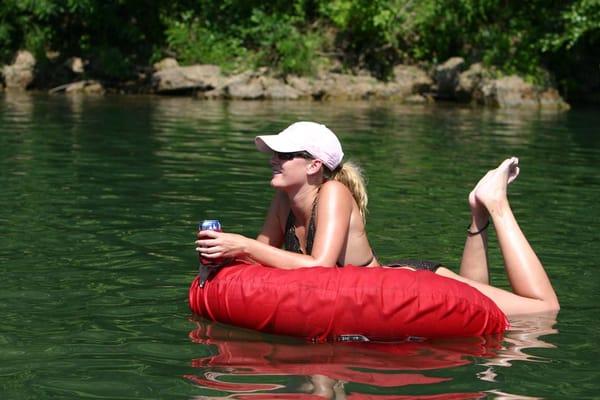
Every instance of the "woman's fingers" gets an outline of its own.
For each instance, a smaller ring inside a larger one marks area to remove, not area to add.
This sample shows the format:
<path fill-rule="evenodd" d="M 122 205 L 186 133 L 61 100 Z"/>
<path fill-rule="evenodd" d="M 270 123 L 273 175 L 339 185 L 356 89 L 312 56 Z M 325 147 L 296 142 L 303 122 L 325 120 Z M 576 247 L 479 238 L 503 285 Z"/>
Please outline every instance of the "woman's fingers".
<path fill-rule="evenodd" d="M 197 247 L 211 247 L 215 246 L 219 244 L 217 239 L 203 239 L 199 240 L 196 240 L 195 243 Z"/>
<path fill-rule="evenodd" d="M 210 247 L 202 248 L 199 250 L 201 253 L 202 254 L 212 254 L 219 253 L 223 252 L 223 248 L 220 246 L 214 246 Z"/>
<path fill-rule="evenodd" d="M 205 230 L 197 232 L 197 237 L 198 239 L 209 238 L 215 238 L 219 237 L 220 234 L 221 236 L 221 232 L 214 231 L 210 230 Z"/>
<path fill-rule="evenodd" d="M 217 258 L 223 255 L 224 250 L 222 246 L 215 245 L 213 246 L 202 246 L 196 247 L 196 251 L 199 252 L 201 257 L 206 258 Z"/>
<path fill-rule="evenodd" d="M 223 256 L 222 252 L 220 251 L 210 254 L 212 253 L 201 253 L 201 255 L 203 258 L 210 259 L 215 259 L 222 258 Z"/>
<path fill-rule="evenodd" d="M 196 251 L 202 251 L 207 248 L 213 247 L 219 245 L 218 237 L 220 234 L 220 232 L 210 231 L 200 231 L 197 235 L 198 240 L 194 242 L 196 246 Z"/>
<path fill-rule="evenodd" d="M 220 246 L 209 246 L 211 247 L 205 246 L 198 246 L 200 247 L 196 247 L 196 251 L 201 253 L 201 255 L 208 254 L 213 254 L 217 252 L 222 252 L 223 250 L 224 249 Z"/>
<path fill-rule="evenodd" d="M 199 252 L 201 257 L 208 259 L 217 259 L 223 257 L 223 249 L 220 237 L 223 233 L 210 230 L 205 230 L 197 232 L 197 238 L 199 239 L 194 242 L 196 246 L 196 251 Z"/>
<path fill-rule="evenodd" d="M 241 244 L 240 243 L 242 236 L 235 234 L 226 233 L 211 231 L 201 231 L 197 234 L 199 239 L 194 242 L 196 246 L 196 251 L 200 252 L 201 256 L 206 256 L 207 258 L 234 257 L 240 253 Z"/>

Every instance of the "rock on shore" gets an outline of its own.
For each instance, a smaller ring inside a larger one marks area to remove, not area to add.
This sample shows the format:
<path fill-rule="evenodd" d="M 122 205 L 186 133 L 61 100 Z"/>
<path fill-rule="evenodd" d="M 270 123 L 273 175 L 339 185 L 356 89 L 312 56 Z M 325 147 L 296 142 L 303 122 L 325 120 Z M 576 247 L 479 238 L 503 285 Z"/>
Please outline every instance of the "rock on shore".
<path fill-rule="evenodd" d="M 555 89 L 539 87 L 526 82 L 519 76 L 508 76 L 496 77 L 494 73 L 480 64 L 474 64 L 467 67 L 463 58 L 455 57 L 437 66 L 430 75 L 424 70 L 416 66 L 408 65 L 396 65 L 391 81 L 386 82 L 380 81 L 367 74 L 352 75 L 330 72 L 322 72 L 313 77 L 302 77 L 291 75 L 281 78 L 272 77 L 267 68 L 225 76 L 217 66 L 201 65 L 181 67 L 175 63 L 164 61 L 161 65 L 170 64 L 170 66 L 155 72 L 152 79 L 156 93 L 169 94 L 193 91 L 197 97 L 252 100 L 271 99 L 283 100 L 312 99 L 316 100 L 333 99 L 355 100 L 360 99 L 388 99 L 409 103 L 423 103 L 436 100 L 469 103 L 501 108 L 528 107 L 566 109 L 568 105 Z"/>
<path fill-rule="evenodd" d="M 266 67 L 229 75 L 224 74 L 219 66 L 203 64 L 182 66 L 173 58 L 166 58 L 154 64 L 151 75 L 144 73 L 138 82 L 127 82 L 117 90 L 122 92 L 153 93 L 164 95 L 193 95 L 206 99 L 284 100 L 311 99 L 315 100 L 338 99 L 348 100 L 383 99 L 406 103 L 425 103 L 437 101 L 457 102 L 503 108 L 523 107 L 551 109 L 564 109 L 569 108 L 556 89 L 537 86 L 527 82 L 519 76 L 500 76 L 497 72 L 478 63 L 469 65 L 461 57 L 453 57 L 429 70 L 413 65 L 396 65 L 389 81 L 380 81 L 363 70 L 357 74 L 346 74 L 330 71 L 321 71 L 313 77 L 304 77 L 292 75 L 276 76 Z M 29 88 L 35 77 L 35 59 L 29 52 L 20 51 L 12 65 L 4 66 L 2 70 L 6 87 L 21 90 Z M 74 57 L 67 65 L 76 81 L 60 85 L 50 90 L 51 93 L 89 93 L 102 94 L 107 90 L 100 81 L 83 79 L 85 62 Z"/>
<path fill-rule="evenodd" d="M 422 70 L 414 66 L 400 65 L 395 68 L 393 79 L 388 82 L 382 82 L 367 74 L 357 75 L 323 72 L 314 77 L 303 77 L 291 75 L 281 78 L 272 77 L 267 68 L 227 76 L 223 75 L 218 67 L 211 65 L 199 65 L 184 67 L 172 64 L 170 67 L 158 70 L 152 75 L 153 89 L 160 94 L 194 92 L 198 97 L 253 100 L 266 99 L 288 100 L 305 99 L 321 100 L 326 99 L 368 99 L 372 98 L 391 99 L 402 101 L 427 102 L 432 84 L 431 78 Z"/>
<path fill-rule="evenodd" d="M 19 51 L 16 56 L 14 63 L 11 65 L 5 65 L 2 69 L 2 74 L 4 78 L 4 83 L 8 89 L 12 89 L 23 90 L 27 89 L 34 79 L 34 70 L 36 63 L 35 57 L 29 51 Z"/>
<path fill-rule="evenodd" d="M 514 108 L 518 107 L 568 109 L 569 105 L 564 101 L 556 89 L 537 86 L 527 82 L 522 78 L 515 75 L 497 77 L 493 70 L 487 69 L 480 63 L 473 64 L 467 68 L 463 58 L 454 57 L 439 65 L 435 68 L 434 77 L 437 86 L 436 91 L 436 97 L 442 100 L 446 100 L 473 103 L 487 106 L 503 108 Z"/>

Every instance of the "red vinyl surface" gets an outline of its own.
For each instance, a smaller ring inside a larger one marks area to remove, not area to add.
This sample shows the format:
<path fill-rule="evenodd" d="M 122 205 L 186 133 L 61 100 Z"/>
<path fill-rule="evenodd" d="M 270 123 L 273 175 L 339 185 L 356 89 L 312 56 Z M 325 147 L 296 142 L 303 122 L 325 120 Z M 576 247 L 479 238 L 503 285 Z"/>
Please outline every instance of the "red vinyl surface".
<path fill-rule="evenodd" d="M 478 336 L 503 332 L 508 326 L 507 318 L 491 299 L 466 284 L 425 271 L 414 271 L 398 268 L 369 268 L 350 266 L 339 268 L 316 267 L 288 270 L 267 267 L 255 264 L 235 264 L 223 268 L 200 289 L 196 278 L 189 288 L 189 304 L 192 311 L 206 318 L 224 323 L 276 334 L 300 337 L 317 341 L 337 340 L 344 335 L 361 335 L 373 340 L 401 340 L 412 336 L 429 338 L 459 336 Z"/>

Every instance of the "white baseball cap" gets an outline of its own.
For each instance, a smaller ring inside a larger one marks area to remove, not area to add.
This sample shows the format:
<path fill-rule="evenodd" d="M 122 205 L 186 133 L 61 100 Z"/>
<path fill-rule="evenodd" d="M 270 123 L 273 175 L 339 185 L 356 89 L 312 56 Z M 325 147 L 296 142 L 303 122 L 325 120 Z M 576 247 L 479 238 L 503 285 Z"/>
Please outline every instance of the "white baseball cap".
<path fill-rule="evenodd" d="M 300 121 L 291 125 L 276 135 L 263 135 L 255 137 L 255 144 L 258 150 L 262 152 L 278 152 L 285 153 L 305 151 L 315 158 L 321 160 L 326 167 L 332 171 L 340 165 L 344 155 L 340 142 L 335 134 L 323 124 L 305 121 Z"/>

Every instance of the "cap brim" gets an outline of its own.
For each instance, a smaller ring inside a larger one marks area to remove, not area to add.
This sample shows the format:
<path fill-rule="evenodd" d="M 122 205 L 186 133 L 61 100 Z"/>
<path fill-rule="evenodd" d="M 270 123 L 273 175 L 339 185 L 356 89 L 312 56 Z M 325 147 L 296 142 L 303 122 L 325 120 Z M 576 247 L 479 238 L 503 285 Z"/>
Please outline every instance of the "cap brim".
<path fill-rule="evenodd" d="M 264 135 L 255 137 L 255 144 L 257 149 L 262 152 L 294 152 L 306 150 L 297 145 L 289 142 L 289 139 L 285 139 L 278 135 Z"/>

